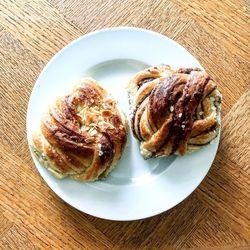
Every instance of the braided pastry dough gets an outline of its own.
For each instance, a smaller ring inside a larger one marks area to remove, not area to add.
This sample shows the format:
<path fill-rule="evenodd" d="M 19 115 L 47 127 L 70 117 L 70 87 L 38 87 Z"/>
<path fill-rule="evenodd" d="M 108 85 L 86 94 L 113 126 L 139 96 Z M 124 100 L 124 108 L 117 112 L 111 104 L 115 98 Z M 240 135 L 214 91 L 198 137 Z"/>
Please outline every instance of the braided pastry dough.
<path fill-rule="evenodd" d="M 126 120 L 123 114 L 119 109 L 116 103 L 100 85 L 94 80 L 90 78 L 86 78 L 79 81 L 70 94 L 58 99 L 49 109 L 47 113 L 42 117 L 40 129 L 40 133 L 33 133 L 33 149 L 40 162 L 59 179 L 67 176 L 78 180 L 93 181 L 106 176 L 114 167 L 120 158 L 122 154 L 126 141 L 127 133 L 127 125 Z"/>
<path fill-rule="evenodd" d="M 129 98 L 131 115 L 131 127 L 134 135 L 140 142 L 140 151 L 144 158 L 167 156 L 175 154 L 182 155 L 199 149 L 213 140 L 218 135 L 220 124 L 219 120 L 220 114 L 221 95 L 214 81 L 209 77 L 207 73 L 197 68 L 180 68 L 174 69 L 166 65 L 160 65 L 158 66 L 149 68 L 138 73 L 132 78 L 128 85 Z"/>

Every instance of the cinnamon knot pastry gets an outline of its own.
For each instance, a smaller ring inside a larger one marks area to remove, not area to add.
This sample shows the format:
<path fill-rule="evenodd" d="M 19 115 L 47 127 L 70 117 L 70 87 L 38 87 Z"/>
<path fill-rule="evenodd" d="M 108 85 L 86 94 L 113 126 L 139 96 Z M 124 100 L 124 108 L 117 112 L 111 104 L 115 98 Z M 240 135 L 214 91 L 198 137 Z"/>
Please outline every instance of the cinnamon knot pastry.
<path fill-rule="evenodd" d="M 80 180 L 93 181 L 106 176 L 114 167 L 121 156 L 126 142 L 127 132 L 127 126 L 125 117 L 118 107 L 116 102 L 109 95 L 96 81 L 90 78 L 84 78 L 76 85 L 70 94 L 57 99 L 55 103 L 49 108 L 46 114 L 42 117 L 40 129 L 42 131 L 33 134 L 33 149 L 39 161 L 58 178 L 62 178 L 68 176 L 74 179 Z"/>
<path fill-rule="evenodd" d="M 131 127 L 134 135 L 140 142 L 140 151 L 144 158 L 167 156 L 175 154 L 182 155 L 199 149 L 213 140 L 218 135 L 220 124 L 220 111 L 221 95 L 215 83 L 207 73 L 197 68 L 180 68 L 174 69 L 167 65 L 160 65 L 158 66 L 149 68 L 138 73 L 132 78 L 128 85 L 129 98 L 131 115 Z"/>

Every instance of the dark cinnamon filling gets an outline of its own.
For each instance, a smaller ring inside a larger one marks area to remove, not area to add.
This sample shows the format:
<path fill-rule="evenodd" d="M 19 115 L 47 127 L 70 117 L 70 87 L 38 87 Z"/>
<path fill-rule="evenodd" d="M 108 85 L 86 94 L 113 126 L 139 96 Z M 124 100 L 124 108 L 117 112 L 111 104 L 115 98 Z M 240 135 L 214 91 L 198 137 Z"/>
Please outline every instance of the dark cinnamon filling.
<path fill-rule="evenodd" d="M 100 156 L 99 154 L 100 160 L 103 166 L 106 163 L 110 162 L 113 158 L 114 152 L 114 145 L 110 137 L 107 133 L 103 133 L 103 137 L 101 138 L 99 142 L 101 146 L 101 149 L 100 149 L 102 153 Z"/>
<path fill-rule="evenodd" d="M 195 111 L 203 96 L 204 89 L 206 85 L 209 81 L 209 76 L 205 79 L 189 79 L 188 83 L 186 84 L 181 96 L 179 95 L 175 95 L 177 98 L 174 100 L 171 99 L 171 96 L 173 96 L 174 87 L 177 85 L 178 81 L 176 82 L 170 81 L 171 85 L 166 87 L 169 90 L 164 92 L 166 99 L 170 99 L 168 105 L 165 105 L 165 109 L 169 110 L 169 105 L 176 103 L 175 104 L 173 112 L 173 118 L 169 133 L 165 141 L 159 149 L 160 152 L 166 144 L 166 143 L 170 143 L 172 145 L 172 149 L 171 154 L 174 154 L 179 147 L 182 154 L 184 154 L 184 147 L 187 140 L 191 132 L 193 124 L 193 116 Z"/>
<path fill-rule="evenodd" d="M 174 75 L 166 79 L 166 81 L 164 80 L 166 84 L 164 87 L 164 81 L 162 84 L 163 86 L 160 87 L 159 90 L 161 97 L 164 97 L 162 101 L 156 93 L 156 96 L 155 101 L 159 101 L 162 106 L 160 107 L 163 109 L 159 109 L 159 107 L 156 107 L 155 104 L 153 97 L 153 91 L 152 93 L 151 100 L 152 104 L 150 106 L 151 110 L 150 114 L 153 114 L 153 119 L 157 120 L 159 118 L 161 119 L 158 125 L 160 127 L 165 120 L 168 115 L 172 112 L 174 115 L 172 120 L 169 126 L 170 126 L 168 134 L 166 138 L 163 142 L 158 149 L 158 152 L 162 150 L 162 149 L 169 141 L 172 135 L 175 134 L 177 117 L 178 119 L 180 112 L 182 111 L 175 108 L 174 104 L 176 104 L 181 97 L 186 81 L 182 78 L 184 77 Z"/>
<path fill-rule="evenodd" d="M 138 118 L 137 128 L 138 134 L 137 132 L 137 137 L 138 137 L 140 141 L 144 141 L 144 140 L 141 135 L 140 128 L 140 122 L 142 115 L 142 113 L 143 113 L 145 109 L 144 109 L 141 114 Z"/>
<path fill-rule="evenodd" d="M 189 80 L 192 81 L 185 86 L 187 87 L 184 91 L 183 93 L 184 99 L 183 103 L 184 107 L 184 113 L 182 117 L 181 126 L 179 126 L 179 132 L 176 137 L 173 144 L 172 155 L 180 146 L 180 154 L 185 153 L 183 148 L 191 132 L 193 124 L 193 121 L 192 116 L 202 98 L 205 86 L 209 82 L 210 78 L 206 76 L 206 79 L 196 82 L 192 79 Z M 192 83 L 192 84 L 190 87 L 191 82 Z"/>
<path fill-rule="evenodd" d="M 138 83 L 138 89 L 146 83 L 154 80 L 155 79 L 157 78 L 153 77 L 147 77 L 149 78 L 145 78 Z"/>
<path fill-rule="evenodd" d="M 143 140 L 140 135 L 137 134 L 135 130 L 135 117 L 138 110 L 138 109 L 145 99 L 150 95 L 152 91 L 150 91 L 150 92 L 146 94 L 136 106 L 133 111 L 131 121 L 132 131 L 136 138 L 140 140 Z M 139 125 L 140 120 L 139 118 L 138 123 Z M 140 131 L 139 129 L 138 131 Z"/>
<path fill-rule="evenodd" d="M 172 76 L 167 78 L 158 84 L 153 90 L 150 95 L 149 100 L 149 108 L 151 119 L 149 119 L 155 123 L 152 125 L 152 129 L 155 125 L 156 129 L 158 129 L 161 127 L 166 118 L 169 114 L 171 112 L 173 112 L 174 105 L 179 98 L 180 98 L 182 91 L 182 89 L 178 89 L 179 86 L 185 84 L 185 78 L 184 80 L 181 76 L 175 75 Z"/>
<path fill-rule="evenodd" d="M 197 67 L 193 68 L 180 68 L 178 71 L 178 73 L 190 74 L 192 71 L 201 71 L 201 69 Z"/>
<path fill-rule="evenodd" d="M 135 123 L 134 125 L 135 119 L 136 109 L 132 111 L 131 118 L 131 126 L 133 134 L 137 139 L 139 139 L 135 131 Z"/>
<path fill-rule="evenodd" d="M 198 134 L 193 137 L 190 138 L 195 138 L 202 135 L 202 134 L 206 134 L 213 131 L 217 129 L 217 122 L 210 127 Z"/>
<path fill-rule="evenodd" d="M 185 110 L 185 108 L 190 100 L 190 99 L 189 95 L 188 97 L 184 98 L 182 107 L 182 116 L 180 117 L 179 118 L 178 113 L 175 112 L 174 115 L 172 130 L 170 135 L 172 135 L 171 141 L 173 146 L 172 145 L 172 149 L 171 154 L 174 154 L 177 149 L 178 149 L 180 140 L 181 140 L 182 134 L 182 130 L 187 129 L 187 125 L 186 123 L 187 117 Z M 184 126 L 184 129 L 183 128 L 182 126 Z"/>

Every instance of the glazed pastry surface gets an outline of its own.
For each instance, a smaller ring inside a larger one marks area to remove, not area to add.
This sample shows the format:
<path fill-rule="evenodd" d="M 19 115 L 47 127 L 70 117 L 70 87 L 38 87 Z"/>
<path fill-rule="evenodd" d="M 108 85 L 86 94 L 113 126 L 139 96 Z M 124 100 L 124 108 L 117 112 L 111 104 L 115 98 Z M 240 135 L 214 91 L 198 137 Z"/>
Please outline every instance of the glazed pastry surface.
<path fill-rule="evenodd" d="M 121 156 L 126 142 L 127 134 L 127 125 L 126 120 L 123 114 L 120 110 L 115 100 L 92 78 L 84 78 L 79 81 L 70 94 L 57 99 L 54 104 L 50 106 L 46 114 L 42 117 L 40 129 L 39 133 L 33 133 L 33 143 L 32 147 L 39 161 L 58 178 L 63 178 L 68 176 L 74 179 L 85 181 L 93 181 L 104 177 L 114 168 Z"/>

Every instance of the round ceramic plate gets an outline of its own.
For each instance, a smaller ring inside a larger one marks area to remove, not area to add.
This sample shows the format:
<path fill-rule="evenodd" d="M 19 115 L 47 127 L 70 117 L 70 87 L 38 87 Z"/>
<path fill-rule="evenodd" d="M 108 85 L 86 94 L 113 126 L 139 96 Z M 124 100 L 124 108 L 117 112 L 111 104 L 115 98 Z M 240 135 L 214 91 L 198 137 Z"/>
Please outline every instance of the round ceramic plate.
<path fill-rule="evenodd" d="M 193 192 L 206 175 L 214 159 L 218 146 L 219 138 L 198 152 L 182 157 L 167 157 L 159 159 L 144 160 L 139 152 L 139 145 L 129 130 L 128 141 L 123 155 L 117 166 L 106 179 L 90 183 L 85 183 L 72 180 L 68 178 L 61 180 L 55 178 L 40 164 L 32 154 L 33 159 L 38 170 L 51 189 L 66 202 L 81 211 L 97 217 L 113 220 L 134 220 L 149 217 L 165 211 L 178 204 Z M 31 140 L 31 134 L 38 129 L 41 115 L 51 102 L 58 96 L 65 94 L 70 91 L 75 81 L 85 76 L 90 76 L 94 78 L 112 94 L 118 100 L 121 107 L 128 117 L 128 99 L 125 87 L 130 78 L 137 72 L 149 66 L 163 63 L 175 66 L 202 67 L 199 63 L 191 54 L 178 44 L 165 36 L 151 31 L 135 28 L 120 27 L 101 30 L 83 36 L 69 44 L 55 55 L 43 70 L 36 83 L 30 98 L 27 114 L 27 132 L 29 144 Z"/>

